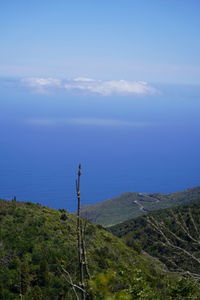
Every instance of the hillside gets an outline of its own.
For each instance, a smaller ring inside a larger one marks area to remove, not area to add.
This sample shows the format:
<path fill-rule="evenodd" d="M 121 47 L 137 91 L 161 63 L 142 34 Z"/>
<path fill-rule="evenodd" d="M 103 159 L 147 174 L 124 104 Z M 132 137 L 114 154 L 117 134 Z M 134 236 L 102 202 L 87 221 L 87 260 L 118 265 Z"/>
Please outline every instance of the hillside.
<path fill-rule="evenodd" d="M 142 247 L 146 252 L 162 261 L 170 270 L 184 274 L 190 273 L 196 280 L 200 281 L 200 201 L 194 202 L 180 206 L 156 211 L 148 213 L 144 216 L 133 219 L 114 226 L 110 227 L 110 231 L 119 237 L 122 237 L 126 244 L 134 248 Z"/>
<path fill-rule="evenodd" d="M 151 194 L 139 193 L 131 192 L 125 193 L 115 198 L 109 199 L 96 204 L 84 206 L 82 207 L 81 212 L 82 217 L 96 224 L 100 224 L 104 226 L 111 226 L 142 215 L 149 211 L 180 205 L 193 201 L 200 200 L 200 187 L 196 187 L 194 188 L 190 188 L 184 191 L 177 192 L 168 194 L 156 193 Z"/>
<path fill-rule="evenodd" d="M 71 300 L 76 298 L 69 280 L 78 285 L 78 277 L 76 230 L 76 217 L 63 210 L 56 210 L 31 203 L 23 203 L 0 200 L 0 299 L 5 300 L 17 299 L 30 300 L 51 300 L 61 299 Z M 146 254 L 141 253 L 126 246 L 122 240 L 108 232 L 101 227 L 86 223 L 85 234 L 85 240 L 88 262 L 91 278 L 85 281 L 87 288 L 87 299 L 107 300 L 152 299 L 191 299 L 191 295 L 200 298 L 199 286 L 195 283 L 183 278 L 176 274 L 169 273 L 164 265 Z"/>

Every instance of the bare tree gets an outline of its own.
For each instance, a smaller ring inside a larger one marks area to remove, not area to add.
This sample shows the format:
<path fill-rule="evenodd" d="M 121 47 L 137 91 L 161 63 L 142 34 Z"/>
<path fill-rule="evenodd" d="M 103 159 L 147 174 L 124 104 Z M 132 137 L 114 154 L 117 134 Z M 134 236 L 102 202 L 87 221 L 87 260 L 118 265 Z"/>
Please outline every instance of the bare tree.
<path fill-rule="evenodd" d="M 175 254 L 170 256 L 172 257 L 163 256 L 164 259 L 169 262 L 171 266 L 170 270 L 183 275 L 192 277 L 196 281 L 200 281 L 200 272 L 193 272 L 188 266 L 188 268 L 184 266 L 180 263 L 176 261 L 175 257 L 179 257 L 182 260 L 184 257 L 188 260 L 190 260 L 192 265 L 196 264 L 199 270 L 200 266 L 200 259 L 199 255 L 200 251 L 200 239 L 198 227 L 193 217 L 190 208 L 187 215 L 187 224 L 183 215 L 179 213 L 175 214 L 171 209 L 171 222 L 173 221 L 176 225 L 176 229 L 171 228 L 163 221 L 158 220 L 152 216 L 147 216 L 147 221 L 151 228 L 161 237 L 158 243 L 163 247 L 163 251 L 165 249 L 171 250 L 170 251 Z"/>
<path fill-rule="evenodd" d="M 85 280 L 90 278 L 90 274 L 88 266 L 87 259 L 85 241 L 85 231 L 87 223 L 87 221 L 86 220 L 82 220 L 80 216 L 81 198 L 80 186 L 81 170 L 81 164 L 79 164 L 78 168 L 78 172 L 76 182 L 77 207 L 77 245 L 78 259 L 79 279 L 79 283 L 77 284 L 74 283 L 70 274 L 63 266 L 60 266 L 62 271 L 62 274 L 67 282 L 70 284 L 77 300 L 86 300 L 86 298 L 87 294 Z"/>
<path fill-rule="evenodd" d="M 85 283 L 86 277 L 90 279 L 90 274 L 88 266 L 86 253 L 85 240 L 85 230 L 87 222 L 86 221 L 81 219 L 80 215 L 81 199 L 80 186 L 81 168 L 81 164 L 79 164 L 78 168 L 78 172 L 76 182 L 77 203 L 77 242 L 78 250 L 79 270 L 79 276 L 81 291 L 81 299 L 85 300 L 86 298 L 86 290 Z"/>
<path fill-rule="evenodd" d="M 80 287 L 82 288 L 81 293 L 81 299 L 85 300 L 86 293 L 85 292 L 84 273 L 84 264 L 83 245 L 83 232 L 82 221 L 80 217 L 80 201 L 81 203 L 80 186 L 81 168 L 81 164 L 79 164 L 78 169 L 78 173 L 76 181 L 76 185 L 77 201 L 77 239 L 78 255 L 79 269 L 79 273 Z"/>

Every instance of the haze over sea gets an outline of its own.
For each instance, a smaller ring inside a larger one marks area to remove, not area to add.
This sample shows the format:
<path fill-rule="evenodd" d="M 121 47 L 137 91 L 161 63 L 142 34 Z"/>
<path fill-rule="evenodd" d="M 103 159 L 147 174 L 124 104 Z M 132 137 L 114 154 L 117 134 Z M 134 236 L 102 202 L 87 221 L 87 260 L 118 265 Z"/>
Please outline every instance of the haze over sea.
<path fill-rule="evenodd" d="M 36 92 L 19 83 L 20 79 L 1 79 L 0 121 L 1 143 L 0 152 L 1 156 L 0 165 L 1 174 L 0 185 L 0 198 L 11 199 L 15 194 L 18 201 L 31 201 L 57 208 L 72 210 L 76 209 L 75 182 L 78 163 L 82 164 L 82 176 L 81 180 L 82 204 L 94 203 L 101 200 L 116 196 L 121 193 L 130 191 L 143 192 L 172 192 L 199 185 L 200 162 L 199 158 L 200 148 L 200 120 L 199 116 L 200 102 L 200 86 L 191 86 L 153 85 L 158 92 L 151 95 L 106 96 L 94 94 L 67 93 L 62 90 L 58 93 L 42 91 Z"/>

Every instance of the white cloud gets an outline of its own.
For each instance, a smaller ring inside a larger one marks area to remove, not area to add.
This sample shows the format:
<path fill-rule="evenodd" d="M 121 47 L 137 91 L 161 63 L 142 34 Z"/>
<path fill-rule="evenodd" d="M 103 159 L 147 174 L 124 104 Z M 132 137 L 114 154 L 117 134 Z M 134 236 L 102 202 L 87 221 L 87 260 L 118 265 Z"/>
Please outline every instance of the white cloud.
<path fill-rule="evenodd" d="M 113 119 L 95 118 L 58 118 L 60 119 L 54 118 L 41 118 L 39 119 L 29 119 L 25 122 L 27 122 L 32 125 L 45 126 L 45 127 L 69 125 L 93 126 L 102 127 L 125 127 L 140 128 L 150 126 L 152 125 L 152 123 L 144 122 L 136 122 Z"/>
<path fill-rule="evenodd" d="M 22 79 L 22 82 L 27 85 L 33 87 L 44 87 L 53 86 L 53 87 L 57 86 L 61 86 L 61 80 L 52 78 L 36 78 L 32 77 L 34 78 L 26 78 Z"/>
<path fill-rule="evenodd" d="M 69 90 L 74 89 L 91 92 L 105 96 L 109 96 L 114 94 L 125 95 L 131 95 L 131 94 L 135 95 L 154 94 L 159 92 L 154 88 L 148 84 L 144 82 L 136 82 L 121 80 L 116 80 L 106 81 L 96 80 L 85 78 L 87 79 L 81 78 L 77 78 L 68 82 L 64 85 L 64 88 Z"/>
<path fill-rule="evenodd" d="M 38 78 L 33 77 L 29 78 L 25 78 L 21 81 L 23 85 L 33 88 L 33 90 L 37 93 L 48 93 L 53 87 L 53 89 L 57 88 L 61 88 L 62 87 L 61 80 L 53 78 Z"/>
<path fill-rule="evenodd" d="M 100 95 L 104 96 L 117 95 L 146 95 L 157 94 L 160 92 L 146 82 L 137 82 L 122 80 L 108 80 L 110 81 L 97 80 L 83 77 L 79 77 L 74 79 L 68 80 L 63 80 L 51 78 L 26 78 L 22 80 L 22 83 L 36 90 L 36 92 L 47 92 L 53 89 L 61 89 L 69 91 L 77 91 L 91 94 L 91 93 Z"/>
<path fill-rule="evenodd" d="M 73 81 L 78 82 L 93 82 L 96 80 L 94 79 L 93 79 L 85 77 L 77 77 L 79 78 L 74 78 Z"/>

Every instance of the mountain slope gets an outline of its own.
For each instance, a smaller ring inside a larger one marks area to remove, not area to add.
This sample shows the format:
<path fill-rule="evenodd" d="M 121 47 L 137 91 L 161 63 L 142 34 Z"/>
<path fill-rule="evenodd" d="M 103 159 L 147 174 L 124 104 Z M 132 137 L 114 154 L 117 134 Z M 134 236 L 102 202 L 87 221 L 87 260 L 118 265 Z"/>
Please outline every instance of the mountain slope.
<path fill-rule="evenodd" d="M 193 202 L 180 206 L 169 208 L 148 213 L 145 215 L 122 223 L 109 228 L 111 232 L 119 237 L 122 237 L 126 244 L 134 248 L 138 247 L 138 244 L 148 253 L 162 261 L 172 271 L 188 274 L 188 271 L 196 280 L 200 281 L 200 201 L 196 202 Z"/>
<path fill-rule="evenodd" d="M 69 273 L 73 283 L 78 284 L 78 275 L 76 231 L 76 217 L 69 214 L 63 210 L 59 211 L 31 203 L 23 203 L 0 200 L 0 299 L 4 300 L 19 299 L 29 300 L 58 299 L 69 300 L 76 299 L 65 270 Z M 85 281 L 88 293 L 87 299 L 105 300 L 110 299 L 122 300 L 129 299 L 182 299 L 183 294 L 189 300 L 192 294 L 200 298 L 199 286 L 192 282 L 184 279 L 176 274 L 170 274 L 160 262 L 146 255 L 127 247 L 121 240 L 105 230 L 100 225 L 96 226 L 87 222 L 85 232 L 85 239 L 88 261 L 91 277 Z"/>
<path fill-rule="evenodd" d="M 82 217 L 94 223 L 103 225 L 104 226 L 111 226 L 135 217 L 142 215 L 146 212 L 178 205 L 193 201 L 200 200 L 200 187 L 194 187 L 196 188 L 191 188 L 184 191 L 167 194 L 157 193 L 150 194 L 138 193 L 131 192 L 125 193 L 115 198 L 109 199 L 96 204 L 84 206 L 81 209 L 81 213 Z"/>

